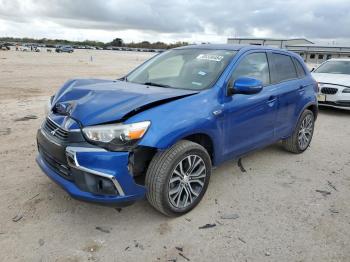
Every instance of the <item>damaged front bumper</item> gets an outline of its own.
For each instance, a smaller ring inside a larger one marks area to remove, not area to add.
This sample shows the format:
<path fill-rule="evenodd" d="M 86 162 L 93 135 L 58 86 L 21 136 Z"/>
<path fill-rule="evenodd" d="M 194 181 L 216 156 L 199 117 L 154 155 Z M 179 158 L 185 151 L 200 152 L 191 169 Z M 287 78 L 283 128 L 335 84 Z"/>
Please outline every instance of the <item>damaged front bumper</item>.
<path fill-rule="evenodd" d="M 41 130 L 38 130 L 37 138 L 38 144 L 39 154 L 36 159 L 38 164 L 45 174 L 70 194 L 73 198 L 104 205 L 119 206 L 125 206 L 145 197 L 145 187 L 135 183 L 134 177 L 130 173 L 128 168 L 129 156 L 129 152 L 112 152 L 96 147 L 92 147 L 85 144 L 79 145 L 66 145 L 58 143 Z"/>

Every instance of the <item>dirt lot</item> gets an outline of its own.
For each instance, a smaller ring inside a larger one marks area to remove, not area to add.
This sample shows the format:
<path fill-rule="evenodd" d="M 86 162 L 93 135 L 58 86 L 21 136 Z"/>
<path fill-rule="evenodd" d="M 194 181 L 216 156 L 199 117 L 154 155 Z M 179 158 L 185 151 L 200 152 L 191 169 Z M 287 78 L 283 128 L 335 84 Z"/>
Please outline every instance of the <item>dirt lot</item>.
<path fill-rule="evenodd" d="M 317 121 L 314 139 L 310 148 L 303 155 L 295 155 L 285 152 L 278 144 L 248 155 L 242 159 L 243 170 L 234 160 L 215 169 L 206 195 L 198 207 L 183 217 L 170 219 L 158 213 L 144 200 L 130 207 L 119 210 L 80 202 L 72 199 L 40 171 L 34 160 L 36 155 L 35 135 L 44 115 L 43 107 L 49 96 L 68 78 L 79 77 L 116 78 L 154 54 L 144 53 L 97 51 L 78 51 L 72 54 L 10 52 L 0 52 L 0 179 L 0 261 L 211 261 L 350 261 L 350 112 L 335 110 L 322 110 Z M 198 228 L 209 223 L 217 226 L 206 229 Z M 227 215 L 232 219 L 221 219 Z"/>

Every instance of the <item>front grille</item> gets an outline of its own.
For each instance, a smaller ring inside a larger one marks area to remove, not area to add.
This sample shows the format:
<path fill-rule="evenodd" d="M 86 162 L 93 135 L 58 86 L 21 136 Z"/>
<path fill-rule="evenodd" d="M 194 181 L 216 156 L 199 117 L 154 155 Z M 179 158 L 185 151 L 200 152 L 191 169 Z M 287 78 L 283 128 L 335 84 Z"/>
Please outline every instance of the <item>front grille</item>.
<path fill-rule="evenodd" d="M 45 162 L 58 173 L 58 174 L 66 179 L 71 180 L 72 182 L 73 178 L 71 174 L 70 169 L 67 165 L 58 162 L 40 147 L 39 146 L 39 151 Z"/>
<path fill-rule="evenodd" d="M 68 140 L 68 131 L 67 131 L 63 129 L 58 125 L 54 122 L 48 118 L 47 118 L 44 123 L 43 126 L 43 130 L 47 133 L 59 139 L 64 141 Z"/>
<path fill-rule="evenodd" d="M 321 90 L 321 93 L 326 94 L 330 94 L 332 95 L 337 93 L 338 89 L 336 88 L 327 87 L 323 87 Z"/>

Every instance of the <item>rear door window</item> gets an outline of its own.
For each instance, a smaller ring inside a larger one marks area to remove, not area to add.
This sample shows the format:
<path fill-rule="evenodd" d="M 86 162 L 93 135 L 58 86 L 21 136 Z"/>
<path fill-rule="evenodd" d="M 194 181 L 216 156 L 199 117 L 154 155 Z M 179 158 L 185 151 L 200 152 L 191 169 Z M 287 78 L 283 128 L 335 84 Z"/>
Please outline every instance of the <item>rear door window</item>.
<path fill-rule="evenodd" d="M 277 83 L 297 78 L 297 73 L 293 62 L 291 57 L 287 55 L 280 54 L 274 53 L 269 54 L 269 58 L 271 61 L 274 70 L 271 70 L 271 79 L 272 83 Z"/>

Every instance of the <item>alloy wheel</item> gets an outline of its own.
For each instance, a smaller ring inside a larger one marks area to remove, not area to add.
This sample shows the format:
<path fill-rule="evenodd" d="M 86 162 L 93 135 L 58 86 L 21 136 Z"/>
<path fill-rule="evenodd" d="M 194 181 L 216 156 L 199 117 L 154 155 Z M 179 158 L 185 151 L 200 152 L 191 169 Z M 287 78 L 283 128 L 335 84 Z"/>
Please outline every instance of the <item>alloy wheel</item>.
<path fill-rule="evenodd" d="M 204 186 L 207 173 L 206 167 L 204 161 L 200 156 L 196 155 L 188 155 L 179 162 L 176 166 L 170 178 L 168 188 L 168 196 L 171 204 L 175 207 L 181 209 L 185 208 L 191 205 L 197 198 L 200 194 Z"/>
<path fill-rule="evenodd" d="M 303 120 L 300 126 L 298 134 L 298 143 L 301 150 L 305 150 L 309 145 L 312 137 L 313 131 L 313 126 L 314 124 L 313 119 L 311 115 L 306 115 L 306 116 Z"/>

